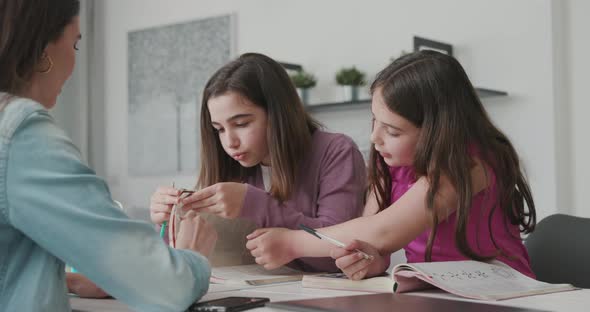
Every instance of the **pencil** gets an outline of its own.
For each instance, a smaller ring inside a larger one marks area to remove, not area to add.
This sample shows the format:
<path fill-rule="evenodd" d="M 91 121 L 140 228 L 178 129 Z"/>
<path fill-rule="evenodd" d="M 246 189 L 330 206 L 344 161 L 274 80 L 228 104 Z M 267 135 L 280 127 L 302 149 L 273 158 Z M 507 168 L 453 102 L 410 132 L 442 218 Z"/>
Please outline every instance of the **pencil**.
<path fill-rule="evenodd" d="M 346 246 L 345 244 L 333 238 L 319 232 L 302 224 L 299 224 L 299 227 L 306 232 L 317 237 L 317 238 L 325 240 L 334 245 L 338 247 L 342 248 Z M 373 260 L 374 257 L 358 249 L 354 250 L 359 253 L 364 259 L 369 260 Z"/>

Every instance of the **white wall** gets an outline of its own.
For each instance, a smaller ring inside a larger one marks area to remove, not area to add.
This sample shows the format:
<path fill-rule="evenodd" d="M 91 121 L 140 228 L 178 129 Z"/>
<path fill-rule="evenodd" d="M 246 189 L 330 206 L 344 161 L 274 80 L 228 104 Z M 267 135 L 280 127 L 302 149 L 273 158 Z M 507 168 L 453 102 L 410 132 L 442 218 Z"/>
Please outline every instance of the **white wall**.
<path fill-rule="evenodd" d="M 590 146 L 588 136 L 590 132 L 590 110 L 588 89 L 589 85 L 590 61 L 590 39 L 589 35 L 590 23 L 587 16 L 590 12 L 590 2 L 583 0 L 567 0 L 565 4 L 565 27 L 566 31 L 565 52 L 567 69 L 566 76 L 567 85 L 566 92 L 568 96 L 566 105 L 571 105 L 571 146 L 572 178 L 571 191 L 573 198 L 573 213 L 580 216 L 590 217 L 589 201 L 587 195 L 590 189 Z M 560 102 L 555 106 L 562 106 Z"/>
<path fill-rule="evenodd" d="M 84 159 L 88 159 L 89 114 L 88 89 L 89 60 L 90 42 L 87 40 L 83 40 L 78 43 L 79 52 L 78 50 L 77 55 L 76 65 L 70 79 L 64 85 L 61 93 L 57 100 L 56 106 L 52 109 L 51 114 L 55 119 L 57 124 L 61 126 L 71 138 L 73 142 L 79 149 Z M 88 2 L 82 1 L 80 11 L 80 31 L 83 37 L 87 37 L 90 30 L 89 27 L 93 15 L 91 6 Z"/>
<path fill-rule="evenodd" d="M 571 143 L 571 106 L 569 100 L 568 85 L 568 68 L 569 60 L 566 55 L 568 38 L 568 30 L 566 26 L 568 20 L 567 3 L 564 1 L 552 1 L 552 36 L 553 40 L 552 49 L 552 58 L 553 70 L 552 77 L 554 89 L 553 96 L 555 122 L 556 188 L 556 199 L 560 212 L 571 214 L 573 211 L 572 200 L 572 166 Z"/>
<path fill-rule="evenodd" d="M 364 1 L 312 0 L 289 1 L 261 0 L 182 1 L 132 0 L 123 1 L 105 0 L 97 4 L 103 21 L 104 45 L 96 47 L 104 57 L 106 118 L 106 172 L 115 197 L 130 206 L 147 207 L 150 194 L 158 184 L 170 184 L 174 179 L 178 185 L 191 186 L 197 176 L 146 178 L 131 178 L 127 176 L 127 50 L 127 32 L 140 29 L 230 13 L 237 13 L 237 53 L 252 51 L 262 52 L 278 60 L 299 63 L 319 78 L 318 86 L 312 91 L 311 102 L 340 100 L 340 93 L 334 82 L 334 72 L 342 66 L 356 65 L 372 76 L 403 50 L 411 51 L 413 34 L 454 44 L 456 54 L 476 86 L 507 90 L 509 97 L 485 100 L 484 104 L 499 127 L 509 135 L 521 156 L 532 186 L 540 217 L 557 212 L 556 169 L 556 119 L 554 115 L 554 81 L 552 5 L 550 0 L 513 1 L 509 0 L 485 1 L 462 0 L 446 1 L 386 1 L 368 0 Z M 369 110 L 320 114 L 319 116 L 331 129 L 349 132 L 362 148 L 367 146 L 369 130 Z"/>

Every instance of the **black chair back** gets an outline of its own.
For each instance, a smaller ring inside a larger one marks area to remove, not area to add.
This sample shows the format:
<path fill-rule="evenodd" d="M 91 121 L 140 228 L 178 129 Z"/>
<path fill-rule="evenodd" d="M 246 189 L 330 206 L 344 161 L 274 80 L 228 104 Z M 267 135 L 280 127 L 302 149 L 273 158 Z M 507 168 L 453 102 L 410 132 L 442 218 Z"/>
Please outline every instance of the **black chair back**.
<path fill-rule="evenodd" d="M 560 214 L 555 214 L 541 220 L 537 225 L 535 231 L 526 238 L 525 244 L 530 257 L 532 269 L 538 280 L 551 283 L 568 283 L 581 288 L 590 288 L 590 219 Z"/>

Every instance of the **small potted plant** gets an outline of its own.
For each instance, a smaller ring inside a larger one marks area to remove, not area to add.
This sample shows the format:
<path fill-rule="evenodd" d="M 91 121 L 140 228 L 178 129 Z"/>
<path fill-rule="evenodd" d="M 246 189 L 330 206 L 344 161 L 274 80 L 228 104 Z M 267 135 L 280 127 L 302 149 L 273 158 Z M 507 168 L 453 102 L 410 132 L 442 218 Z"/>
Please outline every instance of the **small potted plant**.
<path fill-rule="evenodd" d="M 343 86 L 344 93 L 344 97 L 345 101 L 358 101 L 358 87 L 365 85 L 365 74 L 354 67 L 354 66 L 349 68 L 343 68 L 336 73 L 336 80 L 337 84 Z"/>
<path fill-rule="evenodd" d="M 303 104 L 308 104 L 308 90 L 316 85 L 317 81 L 315 77 L 311 74 L 302 70 L 300 70 L 290 76 L 291 79 L 296 88 L 301 100 Z"/>

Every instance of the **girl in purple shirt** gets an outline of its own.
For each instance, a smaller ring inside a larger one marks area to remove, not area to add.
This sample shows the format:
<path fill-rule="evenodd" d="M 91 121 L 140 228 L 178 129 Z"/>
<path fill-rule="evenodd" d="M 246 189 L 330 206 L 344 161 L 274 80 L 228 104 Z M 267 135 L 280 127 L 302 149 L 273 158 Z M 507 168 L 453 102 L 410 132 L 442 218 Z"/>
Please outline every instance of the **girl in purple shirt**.
<path fill-rule="evenodd" d="M 201 108 L 201 169 L 196 192 L 192 195 L 182 199 L 184 209 L 207 213 L 230 219 L 238 218 L 250 220 L 260 227 L 282 227 L 294 229 L 301 223 L 315 228 L 337 224 L 360 216 L 362 212 L 366 179 L 365 163 L 359 150 L 352 140 L 344 135 L 328 133 L 320 130 L 320 126 L 305 110 L 288 75 L 279 63 L 264 55 L 253 53 L 248 53 L 225 65 L 212 76 L 205 87 Z M 179 190 L 169 187 L 160 187 L 152 197 L 150 210 L 152 222 L 159 224 L 169 219 L 171 208 L 178 200 Z M 337 267 L 331 258 L 319 259 L 310 258 L 297 260 L 297 268 L 314 271 L 336 271 Z M 243 240 L 242 246 L 249 256 L 245 246 L 248 232 L 237 238 Z M 225 235 L 219 235 L 221 241 Z"/>
<path fill-rule="evenodd" d="M 520 232 L 528 233 L 533 230 L 536 222 L 535 207 L 529 186 L 522 173 L 517 154 L 507 137 L 492 124 L 464 70 L 453 57 L 433 51 L 420 51 L 401 57 L 379 73 L 371 87 L 372 95 L 373 130 L 371 137 L 372 147 L 369 169 L 370 194 L 365 209 L 365 216 L 337 225 L 318 230 L 348 244 L 345 248 L 334 248 L 323 240 L 313 239 L 306 232 L 281 229 L 260 229 L 248 236 L 250 240 L 247 245 L 257 262 L 269 269 L 282 265 L 294 257 L 333 256 L 338 267 L 352 279 L 359 279 L 381 273 L 387 269 L 391 253 L 404 247 L 408 262 L 441 261 L 472 259 L 485 261 L 496 258 L 526 275 L 534 277 L 526 250 L 521 241 Z M 367 260 L 353 250 L 357 248 L 374 256 L 372 260 Z"/>

